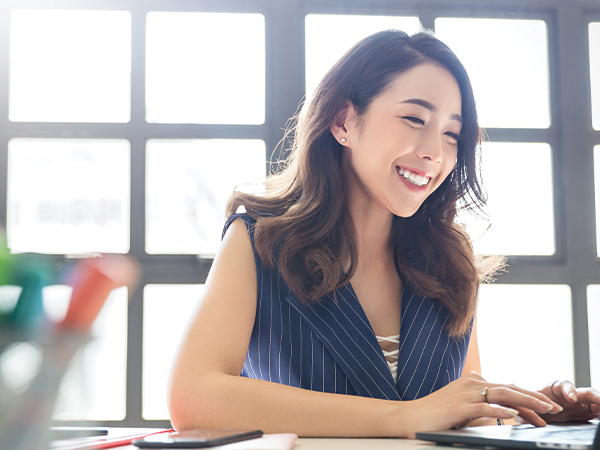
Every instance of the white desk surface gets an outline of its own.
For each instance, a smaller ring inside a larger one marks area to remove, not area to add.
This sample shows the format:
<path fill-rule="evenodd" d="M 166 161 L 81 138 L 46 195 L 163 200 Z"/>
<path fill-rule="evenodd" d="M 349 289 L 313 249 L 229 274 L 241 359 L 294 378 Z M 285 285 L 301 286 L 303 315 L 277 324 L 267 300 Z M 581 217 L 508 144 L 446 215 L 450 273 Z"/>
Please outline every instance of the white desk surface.
<path fill-rule="evenodd" d="M 299 438 L 293 450 L 389 450 L 414 450 L 441 449 L 432 443 L 418 440 L 406 439 L 399 439 L 359 438 L 352 439 L 344 438 Z"/>
<path fill-rule="evenodd" d="M 408 439 L 380 438 L 299 438 L 296 443 L 294 450 L 431 450 L 435 449 L 438 450 L 442 447 L 437 447 L 432 443 L 418 440 Z M 113 437 L 150 431 L 152 429 L 110 428 L 109 437 Z M 133 445 L 116 447 L 115 450 L 141 450 Z M 461 448 L 466 450 L 466 447 Z"/>
<path fill-rule="evenodd" d="M 368 438 L 299 438 L 292 450 L 434 450 L 432 449 L 440 450 L 441 447 L 436 447 L 433 443 L 409 439 L 390 439 Z M 115 450 L 141 450 L 131 444 L 126 446 L 116 447 Z M 466 450 L 468 447 L 461 447 L 461 450 Z"/>

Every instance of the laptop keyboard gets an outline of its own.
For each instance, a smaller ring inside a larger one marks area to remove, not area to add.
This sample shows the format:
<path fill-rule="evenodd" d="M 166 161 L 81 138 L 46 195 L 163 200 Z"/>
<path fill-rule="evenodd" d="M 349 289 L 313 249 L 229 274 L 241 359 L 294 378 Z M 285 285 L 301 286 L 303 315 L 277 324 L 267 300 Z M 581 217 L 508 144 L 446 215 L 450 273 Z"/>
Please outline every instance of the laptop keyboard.
<path fill-rule="evenodd" d="M 530 438 L 537 441 L 545 441 L 586 444 L 590 445 L 593 442 L 596 431 L 596 425 L 578 425 L 574 426 L 563 426 L 550 429 L 546 428 L 540 429 L 541 428 L 534 429 L 530 428 L 521 430 L 513 430 L 512 436 L 518 439 Z"/>

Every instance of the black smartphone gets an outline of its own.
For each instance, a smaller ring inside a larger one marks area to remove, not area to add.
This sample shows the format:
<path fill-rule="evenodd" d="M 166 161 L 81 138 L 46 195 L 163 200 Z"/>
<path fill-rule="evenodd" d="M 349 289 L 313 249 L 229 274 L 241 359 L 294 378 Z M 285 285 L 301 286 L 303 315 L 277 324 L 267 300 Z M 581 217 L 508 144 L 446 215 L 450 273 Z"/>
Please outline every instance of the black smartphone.
<path fill-rule="evenodd" d="M 201 448 L 212 447 L 240 441 L 262 437 L 263 431 L 259 430 L 213 429 L 194 429 L 186 431 L 154 434 L 132 442 L 134 445 L 140 448 Z"/>

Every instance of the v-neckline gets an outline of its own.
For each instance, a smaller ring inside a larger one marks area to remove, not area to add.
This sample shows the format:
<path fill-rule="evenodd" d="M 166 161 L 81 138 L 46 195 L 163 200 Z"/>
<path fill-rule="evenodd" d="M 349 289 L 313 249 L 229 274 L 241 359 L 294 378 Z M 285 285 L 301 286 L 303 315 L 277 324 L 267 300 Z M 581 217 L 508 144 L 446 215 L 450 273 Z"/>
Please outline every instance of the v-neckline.
<path fill-rule="evenodd" d="M 384 352 L 380 344 L 377 340 L 377 336 L 365 310 L 351 282 L 348 282 L 346 286 L 360 308 L 364 317 L 365 317 L 366 321 L 365 323 L 370 330 L 377 344 L 380 356 L 387 364 L 387 360 L 385 357 Z M 399 352 L 402 347 L 403 340 L 402 325 L 404 321 L 405 311 L 405 294 L 406 286 L 402 283 L 401 293 L 400 298 L 401 298 L 400 313 L 400 324 L 397 333 L 399 337 L 398 350 Z M 395 385 L 397 383 L 397 379 L 393 379 Z M 390 372 L 390 378 L 392 375 Z"/>

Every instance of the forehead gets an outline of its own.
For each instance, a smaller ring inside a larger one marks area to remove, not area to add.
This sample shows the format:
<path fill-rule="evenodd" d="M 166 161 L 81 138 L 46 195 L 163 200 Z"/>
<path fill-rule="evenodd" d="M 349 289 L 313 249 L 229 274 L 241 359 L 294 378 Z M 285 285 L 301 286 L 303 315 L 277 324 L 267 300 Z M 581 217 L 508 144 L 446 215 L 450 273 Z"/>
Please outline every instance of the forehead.
<path fill-rule="evenodd" d="M 383 101 L 394 103 L 400 103 L 409 99 L 419 99 L 427 101 L 437 107 L 441 113 L 448 114 L 460 114 L 462 102 L 460 89 L 454 76 L 445 68 L 439 65 L 431 63 L 426 63 L 414 67 L 406 72 L 399 75 L 392 81 L 386 90 L 381 96 Z"/>

